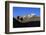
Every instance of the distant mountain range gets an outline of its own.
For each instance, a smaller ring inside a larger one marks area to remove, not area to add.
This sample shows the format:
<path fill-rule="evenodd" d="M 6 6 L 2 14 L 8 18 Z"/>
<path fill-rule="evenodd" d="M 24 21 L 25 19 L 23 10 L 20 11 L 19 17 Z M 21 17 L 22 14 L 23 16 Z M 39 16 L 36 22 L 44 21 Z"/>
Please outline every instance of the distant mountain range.
<path fill-rule="evenodd" d="M 32 15 L 33 16 L 30 15 L 28 16 L 19 16 L 15 17 L 14 18 L 20 22 L 23 23 L 34 21 L 40 21 L 40 16 Z M 20 18 L 18 19 L 17 17 L 18 17 Z M 22 19 L 22 20 L 21 21 L 21 19 Z"/>
<path fill-rule="evenodd" d="M 40 27 L 40 18 L 39 17 L 32 17 L 32 18 L 30 18 L 29 20 L 28 19 L 27 20 L 25 19 L 26 17 L 24 19 L 20 20 L 21 18 L 20 19 L 17 19 L 13 17 L 13 28 L 19 28 L 19 27 Z M 23 17 L 22 18 L 23 18 Z M 20 21 L 19 20 L 20 20 Z M 29 21 L 30 20 L 30 21 Z"/>

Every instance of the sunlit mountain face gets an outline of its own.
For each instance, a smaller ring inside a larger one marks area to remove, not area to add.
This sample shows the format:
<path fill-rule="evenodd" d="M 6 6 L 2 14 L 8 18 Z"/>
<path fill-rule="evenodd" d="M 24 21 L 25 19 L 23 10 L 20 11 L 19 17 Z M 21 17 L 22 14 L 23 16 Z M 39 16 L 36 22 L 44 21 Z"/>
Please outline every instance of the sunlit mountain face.
<path fill-rule="evenodd" d="M 25 15 L 27 16 L 22 17 L 24 16 L 20 16 L 14 17 L 15 19 L 22 23 L 24 23 L 32 21 L 40 21 L 40 17 L 35 15 Z"/>
<path fill-rule="evenodd" d="M 32 16 L 31 14 L 30 16 L 28 15 L 24 17 L 22 16 L 18 16 L 13 18 L 13 28 L 17 28 L 20 27 L 18 28 L 23 27 L 40 27 L 40 17 L 35 15 Z"/>
<path fill-rule="evenodd" d="M 26 18 L 27 19 L 23 18 L 25 19 L 21 18 L 19 19 L 13 18 L 13 28 L 17 28 L 20 27 L 18 28 L 25 27 L 40 27 L 40 18 L 38 17 L 34 17 L 30 19 Z"/>
<path fill-rule="evenodd" d="M 33 7 L 35 8 L 31 7 L 30 8 L 28 7 L 13 7 L 13 28 L 20 27 L 40 27 L 40 8 L 37 8 Z"/>

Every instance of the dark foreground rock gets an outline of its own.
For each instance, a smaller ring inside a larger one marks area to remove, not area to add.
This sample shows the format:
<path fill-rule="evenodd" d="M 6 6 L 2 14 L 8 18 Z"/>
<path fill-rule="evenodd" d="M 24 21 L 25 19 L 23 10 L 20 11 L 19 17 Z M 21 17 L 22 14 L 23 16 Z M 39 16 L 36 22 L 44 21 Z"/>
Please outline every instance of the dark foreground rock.
<path fill-rule="evenodd" d="M 22 23 L 18 21 L 14 18 L 13 19 L 13 28 L 24 27 L 40 27 L 40 21 L 33 21 L 26 23 Z"/>

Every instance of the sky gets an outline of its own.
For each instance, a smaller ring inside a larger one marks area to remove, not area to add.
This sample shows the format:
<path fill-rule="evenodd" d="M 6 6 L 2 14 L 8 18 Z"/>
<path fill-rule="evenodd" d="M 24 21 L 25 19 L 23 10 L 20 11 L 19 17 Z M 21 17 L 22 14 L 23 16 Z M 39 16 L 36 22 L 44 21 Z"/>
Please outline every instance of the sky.
<path fill-rule="evenodd" d="M 35 13 L 36 16 L 40 16 L 40 8 L 30 7 L 13 7 L 13 15 L 14 17 L 19 16 L 23 16 L 28 14 Z"/>

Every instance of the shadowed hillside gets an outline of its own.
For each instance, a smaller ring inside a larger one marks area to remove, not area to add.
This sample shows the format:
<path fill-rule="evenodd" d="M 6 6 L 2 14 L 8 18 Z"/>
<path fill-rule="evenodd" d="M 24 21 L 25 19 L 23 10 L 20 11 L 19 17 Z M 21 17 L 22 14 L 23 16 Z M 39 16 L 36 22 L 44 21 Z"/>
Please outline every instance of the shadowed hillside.
<path fill-rule="evenodd" d="M 31 21 L 24 23 L 19 22 L 19 21 L 14 18 L 13 19 L 13 28 L 22 27 L 40 27 L 40 20 L 36 21 Z"/>

